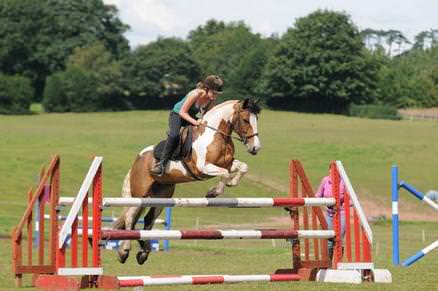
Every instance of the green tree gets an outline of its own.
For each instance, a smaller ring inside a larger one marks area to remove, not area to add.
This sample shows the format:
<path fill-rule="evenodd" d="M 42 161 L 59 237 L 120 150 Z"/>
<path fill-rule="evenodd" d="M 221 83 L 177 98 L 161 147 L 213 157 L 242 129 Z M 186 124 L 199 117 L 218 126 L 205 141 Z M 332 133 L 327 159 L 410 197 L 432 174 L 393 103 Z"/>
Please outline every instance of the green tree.
<path fill-rule="evenodd" d="M 38 101 L 42 96 L 46 77 L 54 72 L 63 70 L 68 56 L 73 52 L 74 48 L 86 46 L 100 40 L 116 57 L 125 54 L 129 49 L 128 42 L 122 34 L 129 28 L 120 21 L 117 15 L 117 9 L 113 6 L 105 5 L 102 0 L 5 0 L 0 2 L 0 71 L 9 74 L 21 74 L 31 78 L 35 89 L 35 93 Z"/>
<path fill-rule="evenodd" d="M 98 82 L 98 77 L 94 72 L 78 67 L 73 67 L 63 72 L 56 73 L 48 78 L 44 94 L 45 96 L 43 103 L 45 110 L 51 112 L 92 112 L 102 110 L 103 104 L 102 99 L 97 90 L 96 85 Z"/>
<path fill-rule="evenodd" d="M 430 91 L 429 89 L 430 94 L 433 98 L 434 102 L 433 106 L 437 106 L 438 104 L 438 64 L 436 64 L 432 66 L 428 75 L 427 76 L 430 83 Z"/>
<path fill-rule="evenodd" d="M 122 75 L 120 62 L 115 59 L 113 54 L 100 42 L 98 42 L 88 47 L 82 48 L 76 48 L 71 56 L 70 56 L 66 66 L 68 71 L 69 70 L 75 67 L 90 71 L 96 75 L 98 82 L 95 84 L 98 95 L 101 96 L 103 109 L 128 109 L 129 106 L 126 102 L 122 82 Z"/>
<path fill-rule="evenodd" d="M 159 38 L 158 40 L 147 45 L 137 47 L 130 55 L 123 60 L 122 68 L 124 83 L 126 88 L 129 93 L 131 101 L 135 107 L 142 108 L 168 108 L 179 98 L 195 87 L 196 83 L 200 80 L 200 67 L 193 57 L 192 51 L 187 42 L 177 38 Z"/>
<path fill-rule="evenodd" d="M 200 44 L 204 42 L 204 40 L 215 34 L 225 31 L 227 27 L 224 21 L 217 21 L 213 19 L 209 19 L 204 26 L 199 26 L 195 29 L 189 32 L 189 34 L 188 39 L 194 44 L 192 45 L 199 44 Z"/>
<path fill-rule="evenodd" d="M 281 40 L 278 48 L 267 64 L 263 79 L 263 90 L 268 98 L 268 102 L 273 106 L 277 105 L 284 108 L 288 103 L 292 108 L 311 111 L 341 112 L 351 103 L 369 103 L 374 100 L 376 87 L 378 68 L 379 64 L 367 53 L 358 30 L 351 21 L 348 15 L 343 13 L 324 10 L 319 10 L 305 17 L 297 19 L 294 27 L 288 30 Z"/>
<path fill-rule="evenodd" d="M 30 106 L 30 100 L 33 93 L 30 80 L 27 78 L 20 76 L 8 76 L 0 73 L 0 114 L 7 114 L 28 113 Z"/>
<path fill-rule="evenodd" d="M 401 53 L 402 51 L 402 47 L 408 44 L 410 44 L 410 42 L 400 31 L 396 30 L 389 30 L 384 33 L 384 34 L 388 48 L 387 52 L 388 56 L 392 56 L 394 51 L 394 49 L 393 45 L 395 44 L 398 46 L 395 51 L 396 52 Z"/>
<path fill-rule="evenodd" d="M 119 61 L 114 60 L 114 56 L 108 51 L 102 43 L 98 42 L 89 47 L 81 48 L 76 48 L 68 60 L 65 71 L 59 74 L 55 74 L 47 83 L 47 88 L 44 103 L 47 111 L 88 111 L 117 110 L 129 108 L 124 97 L 121 79 L 121 70 Z M 93 96 L 83 96 L 83 94 L 93 94 Z M 76 80 L 80 84 L 73 84 Z"/>
<path fill-rule="evenodd" d="M 438 40 L 438 29 L 432 29 L 427 31 L 423 31 L 419 33 L 415 36 L 415 41 L 413 47 L 416 49 L 427 49 L 428 47 L 432 47 L 437 46 Z"/>
<path fill-rule="evenodd" d="M 426 46 L 426 42 L 429 37 L 429 31 L 422 31 L 416 35 L 413 47 L 415 49 L 424 49 Z"/>
<path fill-rule="evenodd" d="M 238 65 L 235 69 L 231 71 L 228 84 L 234 94 L 230 94 L 230 98 L 237 98 L 241 99 L 246 98 L 257 98 L 264 93 L 261 90 L 260 83 L 265 66 L 268 61 L 270 55 L 274 50 L 277 44 L 277 39 L 270 38 L 266 39 L 263 39 L 253 47 L 248 49 L 247 55 L 242 56 Z"/>
<path fill-rule="evenodd" d="M 5 74 L 12 75 L 19 74 L 31 78 L 34 83 L 38 78 L 41 83 L 47 74 L 47 69 L 43 65 L 49 61 L 39 57 L 38 49 L 44 49 L 44 43 L 36 41 L 36 37 L 40 36 L 43 29 L 49 18 L 49 12 L 44 1 L 22 0 L 24 1 L 10 0 L 0 1 L 0 71 Z M 39 74 L 44 77 L 37 78 Z"/>
<path fill-rule="evenodd" d="M 65 72 L 58 72 L 48 77 L 47 80 L 44 92 L 44 97 L 42 101 L 45 111 L 50 112 L 67 112 L 71 111 L 70 107 L 70 101 L 67 95 L 68 95 L 66 89 L 68 88 L 64 79 Z"/>
<path fill-rule="evenodd" d="M 257 34 L 252 33 L 250 28 L 244 22 L 235 22 L 225 23 L 221 21 L 210 20 L 204 25 L 198 27 L 189 33 L 189 38 L 194 56 L 201 65 L 203 75 L 212 74 L 219 74 L 224 80 L 225 93 L 220 97 L 224 99 L 250 97 L 255 93 L 255 87 L 261 75 L 267 59 L 267 55 L 270 48 L 271 40 L 264 40 Z"/>
<path fill-rule="evenodd" d="M 370 28 L 363 29 L 365 30 L 360 31 L 360 34 L 364 43 L 366 47 L 367 48 L 372 51 L 375 49 L 378 44 L 378 31 Z"/>
<path fill-rule="evenodd" d="M 379 98 L 380 102 L 401 108 L 414 107 L 425 107 L 438 106 L 437 83 L 436 78 L 438 63 L 438 47 L 432 47 L 428 49 L 421 49 L 420 42 L 417 42 L 417 47 L 399 56 L 389 59 L 382 67 L 379 73 Z"/>
<path fill-rule="evenodd" d="M 260 38 L 251 32 L 249 27 L 242 22 L 233 22 L 226 24 L 223 22 L 217 22 L 214 20 L 209 20 L 205 26 L 201 26 L 189 33 L 189 38 L 193 51 L 194 57 L 198 60 L 201 65 L 203 74 L 218 74 L 227 81 L 233 70 L 239 65 L 242 58 L 249 50 Z"/>

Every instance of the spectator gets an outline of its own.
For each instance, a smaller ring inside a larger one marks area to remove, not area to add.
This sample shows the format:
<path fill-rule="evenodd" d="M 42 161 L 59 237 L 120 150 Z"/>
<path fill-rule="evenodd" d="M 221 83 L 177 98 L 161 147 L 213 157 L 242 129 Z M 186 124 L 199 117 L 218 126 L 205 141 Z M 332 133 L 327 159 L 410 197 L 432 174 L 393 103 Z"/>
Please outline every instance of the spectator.
<path fill-rule="evenodd" d="M 334 194 L 332 192 L 332 182 L 330 176 L 326 176 L 322 179 L 315 196 L 319 198 L 334 198 Z M 339 189 L 341 205 L 339 211 L 340 216 L 341 214 L 341 228 L 342 238 L 345 234 L 345 210 L 343 205 L 345 188 L 343 180 L 340 180 Z M 327 206 L 326 218 L 329 230 L 333 230 L 333 225 L 335 210 L 335 206 Z M 334 238 L 328 239 L 328 255 L 331 262 L 333 256 L 334 242 Z"/>
<path fill-rule="evenodd" d="M 434 190 L 430 190 L 426 193 L 426 197 L 427 197 L 432 200 L 435 201 L 437 201 L 438 199 L 438 191 Z"/>

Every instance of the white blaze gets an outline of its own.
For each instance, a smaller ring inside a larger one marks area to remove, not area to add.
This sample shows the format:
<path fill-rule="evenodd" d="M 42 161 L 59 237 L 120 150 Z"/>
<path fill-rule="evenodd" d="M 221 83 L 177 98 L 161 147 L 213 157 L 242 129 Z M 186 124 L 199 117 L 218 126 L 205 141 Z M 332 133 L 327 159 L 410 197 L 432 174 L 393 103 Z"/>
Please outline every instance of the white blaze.
<path fill-rule="evenodd" d="M 250 117 L 250 123 L 252 127 L 254 135 L 256 133 L 258 133 L 257 122 L 257 118 L 255 114 L 251 114 Z M 261 143 L 259 138 L 258 135 L 253 137 L 253 145 L 256 151 L 260 150 L 261 146 Z"/>

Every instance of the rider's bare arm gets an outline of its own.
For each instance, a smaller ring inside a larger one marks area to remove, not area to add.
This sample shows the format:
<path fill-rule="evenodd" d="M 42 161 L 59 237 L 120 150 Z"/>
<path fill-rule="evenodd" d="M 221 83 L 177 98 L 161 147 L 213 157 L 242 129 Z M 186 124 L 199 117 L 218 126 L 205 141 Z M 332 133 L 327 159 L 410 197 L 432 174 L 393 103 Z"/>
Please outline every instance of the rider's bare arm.
<path fill-rule="evenodd" d="M 205 94 L 205 92 L 206 91 L 197 89 L 190 92 L 182 106 L 180 111 L 179 114 L 183 119 L 189 122 L 194 125 L 198 125 L 198 122 L 189 115 L 188 112 L 191 106 L 195 103 L 197 99 Z"/>

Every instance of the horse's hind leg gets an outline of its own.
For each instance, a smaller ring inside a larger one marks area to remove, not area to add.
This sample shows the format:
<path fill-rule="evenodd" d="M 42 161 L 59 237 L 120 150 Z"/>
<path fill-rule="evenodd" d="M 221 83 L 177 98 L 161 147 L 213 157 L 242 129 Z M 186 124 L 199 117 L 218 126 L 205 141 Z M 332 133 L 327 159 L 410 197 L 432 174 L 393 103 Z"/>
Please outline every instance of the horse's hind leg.
<path fill-rule="evenodd" d="M 127 211 L 125 215 L 125 229 L 128 230 L 133 230 L 135 227 L 135 225 L 142 213 L 143 213 L 144 207 L 130 207 Z M 120 245 L 118 252 L 118 259 L 121 264 L 125 263 L 129 255 L 129 253 L 131 249 L 131 241 L 129 240 L 123 240 Z"/>
<path fill-rule="evenodd" d="M 162 184 L 154 183 L 151 188 L 152 193 L 151 197 L 158 198 L 167 198 L 172 197 L 175 189 L 175 185 L 171 184 Z M 145 215 L 144 220 L 144 230 L 151 230 L 157 217 L 160 215 L 163 209 L 162 207 L 151 207 L 147 214 Z M 150 240 L 138 240 L 141 250 L 136 254 L 137 261 L 140 265 L 144 263 L 147 259 L 151 251 L 151 245 Z"/>
<path fill-rule="evenodd" d="M 140 250 L 137 254 L 136 257 L 138 264 L 142 265 L 147 259 L 152 249 L 151 246 L 151 241 L 149 240 L 138 240 L 138 241 L 140 245 Z M 147 214 L 145 215 L 144 220 L 144 230 L 151 230 L 157 217 L 161 214 L 163 208 L 161 207 L 151 207 Z"/>

